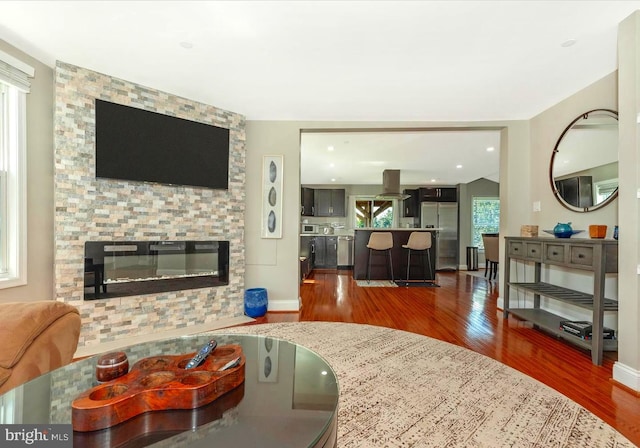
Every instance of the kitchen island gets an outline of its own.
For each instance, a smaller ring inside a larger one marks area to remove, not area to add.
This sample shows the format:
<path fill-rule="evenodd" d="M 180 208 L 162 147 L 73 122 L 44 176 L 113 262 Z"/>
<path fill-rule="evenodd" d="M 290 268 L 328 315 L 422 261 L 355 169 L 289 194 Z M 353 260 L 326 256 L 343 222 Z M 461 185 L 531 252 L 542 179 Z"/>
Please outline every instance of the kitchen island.
<path fill-rule="evenodd" d="M 437 256 L 436 252 L 435 233 L 440 229 L 430 228 L 391 228 L 387 229 L 381 228 L 357 228 L 354 233 L 354 257 L 353 278 L 357 280 L 367 279 L 367 270 L 369 250 L 366 246 L 372 232 L 392 232 L 394 245 L 390 252 L 395 280 L 405 280 L 407 273 L 407 250 L 401 246 L 407 243 L 411 232 L 417 231 L 422 232 L 432 232 L 432 246 L 430 250 L 431 271 L 425 265 L 424 274 L 419 253 L 412 253 L 409 280 L 423 280 L 426 275 L 426 280 L 435 280 L 435 261 Z M 371 261 L 371 280 L 390 279 L 387 267 L 388 255 L 384 252 L 378 252 L 373 254 Z M 425 255 L 425 264 L 427 260 Z"/>

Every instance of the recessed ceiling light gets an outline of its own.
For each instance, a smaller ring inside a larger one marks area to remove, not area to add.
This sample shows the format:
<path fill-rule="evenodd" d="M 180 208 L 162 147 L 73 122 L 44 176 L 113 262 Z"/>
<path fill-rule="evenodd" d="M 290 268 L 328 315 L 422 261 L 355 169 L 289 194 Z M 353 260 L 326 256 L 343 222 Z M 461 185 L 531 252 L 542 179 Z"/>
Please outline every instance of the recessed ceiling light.
<path fill-rule="evenodd" d="M 431 182 L 434 183 L 436 182 L 436 179 L 431 179 Z"/>
<path fill-rule="evenodd" d="M 495 150 L 495 148 L 493 147 L 487 147 L 486 150 L 487 152 L 491 152 Z"/>
<path fill-rule="evenodd" d="M 332 146 L 328 146 L 327 150 L 330 151 L 334 151 L 334 147 Z"/>
<path fill-rule="evenodd" d="M 331 182 L 336 182 L 336 180 L 337 179 L 333 178 L 332 177 Z"/>
<path fill-rule="evenodd" d="M 574 45 L 577 41 L 576 39 L 572 38 L 567 40 L 562 43 L 561 42 L 561 47 L 569 47 Z"/>
<path fill-rule="evenodd" d="M 460 164 L 456 165 L 457 170 L 458 169 L 461 169 L 463 166 Z"/>
<path fill-rule="evenodd" d="M 331 168 L 335 167 L 335 164 L 334 163 L 330 163 L 329 165 Z"/>
<path fill-rule="evenodd" d="M 184 41 L 179 43 L 180 46 L 185 49 L 192 49 L 194 45 L 190 42 Z"/>

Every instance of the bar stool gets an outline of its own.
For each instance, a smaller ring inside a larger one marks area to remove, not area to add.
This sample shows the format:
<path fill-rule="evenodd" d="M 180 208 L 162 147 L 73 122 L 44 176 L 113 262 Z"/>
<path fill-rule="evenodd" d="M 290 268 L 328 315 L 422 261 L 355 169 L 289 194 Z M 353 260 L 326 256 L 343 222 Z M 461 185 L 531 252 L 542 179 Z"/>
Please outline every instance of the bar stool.
<path fill-rule="evenodd" d="M 368 264 L 367 271 L 367 281 L 370 282 L 371 259 L 372 251 L 386 251 L 388 255 L 388 263 L 387 267 L 391 272 L 391 280 L 394 281 L 393 267 L 392 263 L 391 250 L 393 246 L 393 236 L 391 232 L 371 232 L 368 243 L 366 247 L 369 248 Z"/>
<path fill-rule="evenodd" d="M 409 276 L 411 257 L 411 251 L 418 252 L 421 256 L 421 261 L 423 274 L 425 273 L 424 264 L 424 255 L 427 255 L 430 278 L 433 277 L 431 268 L 430 251 L 432 244 L 432 236 L 430 232 L 412 232 L 409 237 L 407 244 L 401 246 L 408 250 L 407 261 L 407 267 L 406 280 L 409 281 Z M 425 277 L 424 279 L 425 283 L 427 280 Z"/>

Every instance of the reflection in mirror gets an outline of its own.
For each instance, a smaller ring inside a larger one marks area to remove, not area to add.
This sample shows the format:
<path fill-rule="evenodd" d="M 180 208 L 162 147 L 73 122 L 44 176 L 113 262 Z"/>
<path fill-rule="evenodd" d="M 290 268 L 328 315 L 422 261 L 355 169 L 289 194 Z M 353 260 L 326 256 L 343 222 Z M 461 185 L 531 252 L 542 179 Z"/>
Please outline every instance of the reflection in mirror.
<path fill-rule="evenodd" d="M 573 211 L 584 212 L 596 210 L 611 202 L 617 197 L 618 187 L 618 117 L 615 111 L 604 109 L 596 109 L 580 115 L 565 129 L 558 141 L 552 155 L 550 166 L 550 180 L 552 189 L 556 197 L 563 206 Z"/>

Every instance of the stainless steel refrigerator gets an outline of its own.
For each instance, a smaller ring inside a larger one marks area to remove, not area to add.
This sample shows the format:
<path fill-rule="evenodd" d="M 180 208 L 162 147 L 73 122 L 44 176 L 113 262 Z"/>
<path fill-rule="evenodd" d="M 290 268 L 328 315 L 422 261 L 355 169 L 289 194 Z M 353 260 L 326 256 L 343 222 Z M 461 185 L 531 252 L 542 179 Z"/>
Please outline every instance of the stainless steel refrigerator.
<path fill-rule="evenodd" d="M 459 237 L 458 226 L 458 202 L 421 202 L 421 219 L 420 224 L 421 228 L 430 227 L 441 229 L 436 233 L 436 270 L 458 270 L 458 241 Z"/>

